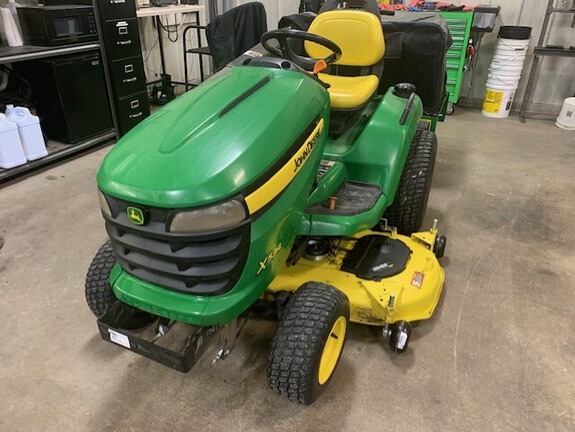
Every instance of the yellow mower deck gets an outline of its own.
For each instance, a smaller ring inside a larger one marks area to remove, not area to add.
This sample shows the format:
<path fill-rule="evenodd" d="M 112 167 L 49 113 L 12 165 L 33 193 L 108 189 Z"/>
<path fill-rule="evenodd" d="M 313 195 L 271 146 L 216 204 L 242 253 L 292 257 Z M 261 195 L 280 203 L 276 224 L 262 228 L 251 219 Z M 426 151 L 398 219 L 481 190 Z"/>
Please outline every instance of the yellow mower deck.
<path fill-rule="evenodd" d="M 394 231 L 386 233 L 364 231 L 352 237 L 344 237 L 336 253 L 321 261 L 313 261 L 302 257 L 294 266 L 286 266 L 269 287 L 270 292 L 294 291 L 303 284 L 310 281 L 326 283 L 335 287 L 347 295 L 350 302 L 350 321 L 363 324 L 382 326 L 400 321 L 410 322 L 428 319 L 432 316 L 441 294 L 444 280 L 444 272 L 432 250 L 438 231 L 434 228 L 430 231 L 415 233 L 410 238 L 398 234 Z M 400 274 L 377 281 L 362 279 L 353 274 L 340 270 L 344 258 L 359 239 L 368 235 L 381 235 L 404 242 L 412 252 L 405 268 Z"/>

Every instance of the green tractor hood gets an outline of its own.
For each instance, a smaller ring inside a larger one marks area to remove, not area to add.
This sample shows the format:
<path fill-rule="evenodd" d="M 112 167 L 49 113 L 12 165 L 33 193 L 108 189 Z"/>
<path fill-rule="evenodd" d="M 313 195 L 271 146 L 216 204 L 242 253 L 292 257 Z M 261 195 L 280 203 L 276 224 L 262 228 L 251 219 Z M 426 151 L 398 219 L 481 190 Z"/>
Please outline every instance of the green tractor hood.
<path fill-rule="evenodd" d="M 229 73 L 205 83 L 174 101 L 137 126 L 118 142 L 102 163 L 97 176 L 99 187 L 106 193 L 117 198 L 146 205 L 169 208 L 192 207 L 219 201 L 239 193 L 265 173 L 290 147 L 314 114 L 328 104 L 328 93 L 316 82 L 302 73 L 255 67 L 234 67 Z"/>

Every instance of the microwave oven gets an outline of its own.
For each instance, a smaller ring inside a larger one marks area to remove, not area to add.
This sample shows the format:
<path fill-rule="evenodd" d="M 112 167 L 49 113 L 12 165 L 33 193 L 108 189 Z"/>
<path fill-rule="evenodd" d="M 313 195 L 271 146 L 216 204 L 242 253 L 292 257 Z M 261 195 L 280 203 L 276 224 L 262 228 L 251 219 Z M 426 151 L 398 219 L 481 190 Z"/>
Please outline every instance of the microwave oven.
<path fill-rule="evenodd" d="M 23 7 L 17 8 L 18 15 L 24 38 L 28 44 L 40 46 L 54 46 L 67 44 L 82 43 L 98 40 L 97 30 L 93 6 L 71 5 L 62 5 L 60 6 L 28 7 Z"/>

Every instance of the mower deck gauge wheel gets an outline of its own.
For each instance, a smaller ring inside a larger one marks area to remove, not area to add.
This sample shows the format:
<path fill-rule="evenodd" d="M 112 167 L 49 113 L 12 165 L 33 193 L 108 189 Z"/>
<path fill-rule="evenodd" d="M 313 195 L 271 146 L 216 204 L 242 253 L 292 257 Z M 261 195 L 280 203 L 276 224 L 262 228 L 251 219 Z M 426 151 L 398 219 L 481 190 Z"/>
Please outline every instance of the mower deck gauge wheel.
<path fill-rule="evenodd" d="M 409 340 L 411 335 L 412 327 L 409 322 L 405 321 L 398 321 L 395 325 L 391 331 L 389 342 L 390 347 L 393 352 L 398 353 L 402 353 L 406 351 L 408 346 Z"/>
<path fill-rule="evenodd" d="M 438 259 L 443 257 L 445 253 L 445 251 L 447 240 L 446 236 L 442 235 L 440 235 L 436 238 L 434 246 L 433 251 L 435 255 Z"/>

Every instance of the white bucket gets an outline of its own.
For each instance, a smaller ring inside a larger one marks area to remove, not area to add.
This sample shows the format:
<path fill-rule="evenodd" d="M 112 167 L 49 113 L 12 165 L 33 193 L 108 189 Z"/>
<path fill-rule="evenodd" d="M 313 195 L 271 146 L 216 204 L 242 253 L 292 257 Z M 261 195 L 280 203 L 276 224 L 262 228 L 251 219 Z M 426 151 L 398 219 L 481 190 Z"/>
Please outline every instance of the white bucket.
<path fill-rule="evenodd" d="M 529 50 L 529 40 L 514 40 L 498 39 L 498 42 L 496 46 L 496 49 L 505 51 L 526 52 Z"/>
<path fill-rule="evenodd" d="M 507 83 L 511 82 L 514 83 L 519 82 L 521 75 L 520 73 L 498 72 L 490 72 L 488 75 L 488 81 L 495 80 L 496 80 Z"/>
<path fill-rule="evenodd" d="M 488 73 L 488 78 L 485 91 L 482 112 L 484 116 L 495 118 L 504 118 L 508 117 L 511 109 L 515 93 L 518 88 L 530 41 L 529 40 L 509 39 L 499 38 L 494 55 Z"/>
<path fill-rule="evenodd" d="M 494 62 L 493 62 L 488 72 L 488 80 L 487 85 L 491 84 L 507 86 L 508 87 L 517 87 L 521 77 L 523 65 L 512 65 Z"/>
<path fill-rule="evenodd" d="M 525 56 L 511 55 L 494 55 L 492 61 L 496 63 L 511 64 L 513 63 L 517 65 L 523 65 L 524 62 L 526 57 Z"/>
<path fill-rule="evenodd" d="M 500 71 L 504 70 L 507 71 L 511 71 L 522 72 L 523 68 L 523 65 L 510 65 L 499 63 L 492 63 L 489 68 L 489 71 Z"/>
<path fill-rule="evenodd" d="M 526 49 L 529 47 L 530 41 L 529 39 L 511 39 L 499 38 L 498 41 L 498 46 L 517 49 Z"/>
<path fill-rule="evenodd" d="M 494 55 L 493 59 L 491 60 L 494 62 L 508 64 L 511 62 L 516 62 L 517 65 L 521 65 L 525 62 L 526 56 L 508 55 Z"/>
<path fill-rule="evenodd" d="M 510 70 L 506 68 L 500 68 L 502 69 L 488 70 L 488 75 L 490 76 L 491 75 L 501 77 L 519 77 L 523 74 L 521 70 Z"/>
<path fill-rule="evenodd" d="M 490 68 L 495 69 L 501 69 L 502 67 L 509 68 L 507 67 L 521 69 L 522 71 L 524 64 L 524 60 L 518 60 L 503 59 L 499 60 L 493 60 L 491 64 L 490 63 Z"/>
<path fill-rule="evenodd" d="M 521 77 L 509 76 L 504 76 L 500 75 L 490 74 L 487 81 L 487 85 L 492 84 L 508 86 L 518 86 L 519 81 Z"/>
<path fill-rule="evenodd" d="M 516 67 L 510 67 L 502 66 L 498 68 L 489 68 L 488 70 L 488 74 L 496 74 L 505 76 L 509 76 L 513 75 L 513 76 L 522 74 L 522 69 L 520 69 Z"/>
<path fill-rule="evenodd" d="M 523 56 L 527 55 L 528 51 L 527 46 L 526 48 L 518 49 L 506 47 L 505 46 L 497 45 L 495 50 L 495 54 L 504 54 L 523 55 Z"/>
<path fill-rule="evenodd" d="M 519 82 L 503 82 L 499 80 L 495 80 L 489 79 L 486 84 L 486 87 L 489 87 L 490 89 L 501 90 L 517 90 L 519 86 Z"/>
<path fill-rule="evenodd" d="M 511 86 L 488 82 L 486 86 L 486 90 L 484 96 L 482 114 L 487 117 L 496 118 L 505 118 L 509 116 L 512 104 L 518 85 L 513 85 Z"/>
<path fill-rule="evenodd" d="M 575 130 L 575 97 L 570 97 L 565 100 L 564 104 L 560 113 L 557 119 L 556 124 L 560 128 L 568 130 Z"/>
<path fill-rule="evenodd" d="M 500 50 L 511 51 L 515 51 L 519 52 L 524 51 L 528 51 L 529 47 L 529 41 L 516 41 L 519 42 L 528 42 L 526 43 L 518 44 L 512 43 L 508 43 L 508 40 L 499 39 L 499 41 L 497 45 L 496 44 L 496 48 Z"/>
<path fill-rule="evenodd" d="M 505 47 L 497 46 L 494 52 L 495 55 L 500 55 L 502 54 L 507 55 L 511 54 L 512 55 L 526 56 L 527 54 L 527 49 L 523 50 L 519 50 Z"/>

